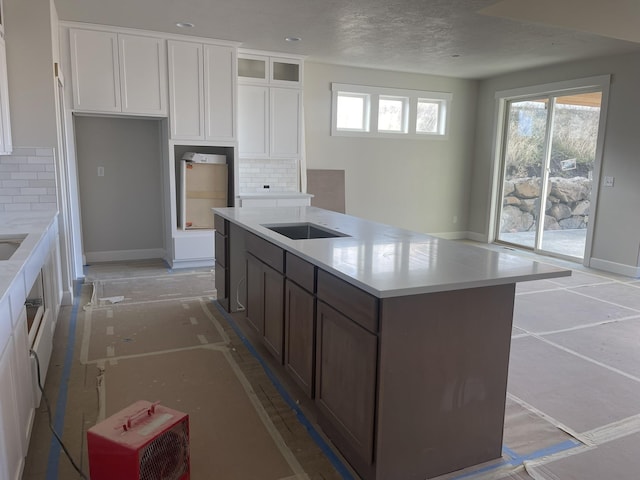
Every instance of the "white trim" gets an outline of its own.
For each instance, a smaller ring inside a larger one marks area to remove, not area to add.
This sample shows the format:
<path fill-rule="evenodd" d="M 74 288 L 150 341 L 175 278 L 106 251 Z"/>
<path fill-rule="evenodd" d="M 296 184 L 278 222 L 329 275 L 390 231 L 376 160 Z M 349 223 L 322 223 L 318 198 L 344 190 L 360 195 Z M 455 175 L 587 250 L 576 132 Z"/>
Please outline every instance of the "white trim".
<path fill-rule="evenodd" d="M 537 95 L 556 94 L 563 91 L 567 91 L 579 89 L 604 88 L 609 86 L 611 79 L 611 75 L 596 76 L 557 82 L 539 85 L 529 86 L 499 91 L 495 92 L 495 99 L 500 100 L 512 100 Z"/>
<path fill-rule="evenodd" d="M 431 236 L 449 240 L 463 240 L 468 239 L 472 232 L 461 231 L 459 232 L 448 232 L 430 233 L 427 234 Z"/>
<path fill-rule="evenodd" d="M 210 267 L 214 267 L 214 260 L 174 260 L 170 263 L 172 268 L 176 269 L 179 268 L 189 268 Z"/>
<path fill-rule="evenodd" d="M 159 248 L 154 249 L 124 250 L 112 251 L 90 252 L 86 252 L 87 263 L 98 262 L 119 261 L 136 260 L 158 258 L 165 258 L 166 250 Z"/>
<path fill-rule="evenodd" d="M 476 232 L 465 232 L 467 233 L 467 237 L 466 238 L 470 240 L 482 243 L 489 243 L 489 240 L 486 234 L 484 234 Z"/>
<path fill-rule="evenodd" d="M 592 257 L 590 261 L 588 266 L 596 269 L 618 274 L 629 277 L 634 278 L 640 278 L 640 267 L 631 265 L 627 265 L 596 258 Z"/>

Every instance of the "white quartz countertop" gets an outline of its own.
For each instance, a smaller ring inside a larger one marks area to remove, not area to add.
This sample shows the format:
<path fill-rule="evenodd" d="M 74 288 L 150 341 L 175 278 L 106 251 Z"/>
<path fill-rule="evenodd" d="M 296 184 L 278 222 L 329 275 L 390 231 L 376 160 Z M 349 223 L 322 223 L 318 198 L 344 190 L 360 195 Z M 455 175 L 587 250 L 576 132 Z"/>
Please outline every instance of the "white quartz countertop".
<path fill-rule="evenodd" d="M 226 219 L 380 298 L 489 286 L 570 275 L 571 271 L 527 259 L 513 254 L 498 252 L 453 241 L 438 238 L 313 207 L 243 208 L 214 208 L 215 213 Z M 268 229 L 263 225 L 299 223 L 307 222 L 349 235 L 345 237 L 301 240 L 292 240 Z"/>
<path fill-rule="evenodd" d="M 13 283 L 33 256 L 35 250 L 44 240 L 50 226 L 57 217 L 57 212 L 53 211 L 28 211 L 30 212 L 0 213 L 0 238 L 7 238 L 15 236 L 26 236 L 19 247 L 8 260 L 0 260 L 0 300 L 4 300 L 11 288 Z"/>

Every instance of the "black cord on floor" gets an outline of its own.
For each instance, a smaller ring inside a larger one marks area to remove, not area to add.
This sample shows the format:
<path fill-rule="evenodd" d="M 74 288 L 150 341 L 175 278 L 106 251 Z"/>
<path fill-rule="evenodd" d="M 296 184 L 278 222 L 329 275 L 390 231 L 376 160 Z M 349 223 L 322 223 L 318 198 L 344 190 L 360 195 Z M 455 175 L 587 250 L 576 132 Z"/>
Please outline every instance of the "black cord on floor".
<path fill-rule="evenodd" d="M 53 424 L 51 414 L 51 408 L 47 397 L 41 382 L 40 362 L 38 356 L 34 350 L 30 349 L 30 354 L 35 358 L 37 367 L 37 382 L 47 409 L 48 421 L 49 427 L 52 433 L 57 440 L 73 467 L 79 474 L 82 479 L 89 480 L 86 474 L 77 465 L 58 434 L 55 430 Z"/>

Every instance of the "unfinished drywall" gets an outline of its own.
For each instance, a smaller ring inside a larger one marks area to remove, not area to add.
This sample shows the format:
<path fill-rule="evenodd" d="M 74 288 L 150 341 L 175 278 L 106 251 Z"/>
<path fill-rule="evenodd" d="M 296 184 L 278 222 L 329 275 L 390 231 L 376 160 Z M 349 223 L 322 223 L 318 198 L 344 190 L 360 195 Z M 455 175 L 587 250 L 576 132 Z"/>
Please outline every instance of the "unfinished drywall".
<path fill-rule="evenodd" d="M 570 63 L 501 76 L 482 81 L 479 86 L 476 146 L 472 181 L 469 230 L 481 237 L 487 237 L 492 181 L 493 145 L 495 134 L 496 103 L 495 95 L 498 91 L 607 74 L 612 74 L 602 163 L 601 180 L 607 175 L 615 178 L 614 187 L 605 187 L 600 182 L 594 229 L 591 266 L 633 276 L 639 276 L 640 220 L 638 209 L 640 202 L 640 162 L 637 155 L 640 150 L 640 137 L 637 130 L 637 117 L 640 110 L 640 95 L 637 88 L 640 83 L 640 54 L 623 55 Z"/>
<path fill-rule="evenodd" d="M 464 236 L 468 212 L 468 195 L 475 124 L 476 81 L 366 69 L 306 62 L 304 94 L 307 169 L 336 169 L 345 171 L 346 213 L 412 230 L 429 233 L 446 233 L 452 236 Z M 331 136 L 331 82 L 452 93 L 448 138 L 416 139 L 417 140 Z"/>
<path fill-rule="evenodd" d="M 75 120 L 75 128 L 84 251 L 88 261 L 101 261 L 161 257 L 163 252 L 162 165 L 160 122 L 156 120 L 77 116 Z"/>

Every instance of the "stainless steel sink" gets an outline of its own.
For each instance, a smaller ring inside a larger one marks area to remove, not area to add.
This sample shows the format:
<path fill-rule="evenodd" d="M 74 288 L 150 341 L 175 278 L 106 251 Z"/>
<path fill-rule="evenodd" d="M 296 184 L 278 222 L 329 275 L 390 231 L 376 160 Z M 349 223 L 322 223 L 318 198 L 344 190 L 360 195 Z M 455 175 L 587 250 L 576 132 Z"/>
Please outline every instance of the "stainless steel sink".
<path fill-rule="evenodd" d="M 339 237 L 348 237 L 349 235 L 339 232 L 307 222 L 307 223 L 272 224 L 261 225 L 266 228 L 293 240 L 308 239 L 334 238 Z"/>
<path fill-rule="evenodd" d="M 26 238 L 26 234 L 22 235 L 19 234 L 15 235 L 0 235 L 0 261 L 9 260 L 11 257 L 19 247 L 24 239 Z"/>

